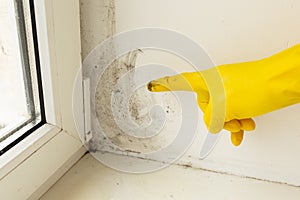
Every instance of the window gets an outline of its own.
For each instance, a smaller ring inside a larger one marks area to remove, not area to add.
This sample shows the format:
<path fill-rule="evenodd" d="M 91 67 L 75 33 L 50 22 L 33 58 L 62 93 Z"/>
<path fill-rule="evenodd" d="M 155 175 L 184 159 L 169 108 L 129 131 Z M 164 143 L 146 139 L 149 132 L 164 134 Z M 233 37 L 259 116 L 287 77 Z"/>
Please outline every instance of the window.
<path fill-rule="evenodd" d="M 33 2 L 20 0 L 12 1 L 7 1 L 1 0 L 0 15 L 0 71 L 0 123 L 0 155 L 2 155 L 40 126 L 45 123 L 45 117 L 43 103 L 42 90 L 37 42 Z"/>
<path fill-rule="evenodd" d="M 37 199 L 73 165 L 86 151 L 78 137 L 76 124 L 74 123 L 72 106 L 74 82 L 81 64 L 79 1 L 43 0 L 0 0 L 0 31 L 1 45 L 4 41 L 2 32 L 5 28 L 5 36 L 10 35 L 4 23 L 10 19 L 8 27 L 15 26 L 14 32 L 20 54 L 19 59 L 27 53 L 30 66 L 31 84 L 33 95 L 35 110 L 36 117 L 24 124 L 22 128 L 1 142 L 0 171 L 0 189 L 1 199 Z M 20 16 L 19 5 L 21 5 L 25 27 L 25 41 L 28 46 L 25 54 L 20 48 L 22 43 L 19 37 L 20 30 L 18 20 L 22 20 Z M 83 110 L 82 88 L 80 83 L 76 92 L 77 110 Z M 25 87 L 23 65 L 23 61 L 18 76 L 22 77 L 24 89 Z M 0 61 L 0 83 L 2 79 L 2 65 Z M 19 17 L 7 17 L 13 14 Z M 41 91 L 41 78 L 43 86 L 43 91 Z M 27 106 L 26 92 L 24 98 Z M 44 95 L 44 101 L 39 95 Z M 1 114 L 4 107 L 0 107 Z M 79 126 L 83 128 L 83 121 Z M 30 109 L 26 108 L 26 113 Z"/>

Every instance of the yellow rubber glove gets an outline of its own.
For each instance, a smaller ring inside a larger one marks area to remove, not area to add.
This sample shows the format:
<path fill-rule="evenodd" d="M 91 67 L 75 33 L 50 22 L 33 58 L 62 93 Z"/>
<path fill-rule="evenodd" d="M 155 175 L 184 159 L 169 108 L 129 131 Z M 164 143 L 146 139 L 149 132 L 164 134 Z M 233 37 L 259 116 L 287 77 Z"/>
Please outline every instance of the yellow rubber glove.
<path fill-rule="evenodd" d="M 300 45 L 297 45 L 272 56 L 261 60 L 249 62 L 222 65 L 216 67 L 223 82 L 225 93 L 226 116 L 225 118 L 224 129 L 231 131 L 231 141 L 237 147 L 243 140 L 244 131 L 255 130 L 255 124 L 252 118 L 281 108 L 298 103 L 300 102 Z M 210 96 L 208 88 L 203 77 L 205 73 L 199 72 L 182 73 L 174 76 L 166 77 L 152 81 L 147 85 L 148 89 L 153 92 L 174 91 L 191 91 L 197 93 L 198 104 L 200 108 L 204 113 L 204 122 L 209 128 L 211 112 L 211 106 L 209 106 Z"/>

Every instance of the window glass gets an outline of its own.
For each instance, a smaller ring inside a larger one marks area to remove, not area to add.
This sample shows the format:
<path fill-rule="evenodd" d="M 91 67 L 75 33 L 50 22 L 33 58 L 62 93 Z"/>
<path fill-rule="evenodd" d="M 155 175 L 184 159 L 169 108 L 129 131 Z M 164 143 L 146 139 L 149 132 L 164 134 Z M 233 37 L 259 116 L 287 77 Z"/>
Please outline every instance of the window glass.
<path fill-rule="evenodd" d="M 34 16 L 32 13 L 34 8 L 32 2 L 26 1 L 14 1 L 0 0 L 0 71 L 0 145 L 0 155 L 29 134 L 31 129 L 44 120 L 44 116 L 42 106 L 41 84 L 39 71 L 38 54 L 36 40 Z"/>

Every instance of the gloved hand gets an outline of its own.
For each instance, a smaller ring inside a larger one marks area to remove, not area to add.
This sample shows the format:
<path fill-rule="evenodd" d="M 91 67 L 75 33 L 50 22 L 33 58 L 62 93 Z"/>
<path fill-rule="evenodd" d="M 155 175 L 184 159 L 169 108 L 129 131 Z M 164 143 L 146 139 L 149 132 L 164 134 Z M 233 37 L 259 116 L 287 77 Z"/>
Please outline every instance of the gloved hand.
<path fill-rule="evenodd" d="M 244 131 L 255 130 L 255 124 L 252 118 L 281 108 L 298 103 L 300 102 L 300 44 L 276 54 L 270 57 L 260 60 L 249 62 L 222 65 L 216 67 L 223 82 L 225 93 L 225 100 L 226 110 L 224 128 L 231 132 L 231 141 L 236 146 L 240 145 L 243 139 Z M 155 92 L 174 91 L 190 91 L 197 93 L 198 104 L 200 108 L 204 113 L 204 122 L 209 129 L 211 112 L 210 97 L 210 92 L 205 81 L 205 73 L 200 71 L 198 72 L 182 73 L 174 76 L 166 77 L 151 81 L 147 86 L 149 91 Z"/>

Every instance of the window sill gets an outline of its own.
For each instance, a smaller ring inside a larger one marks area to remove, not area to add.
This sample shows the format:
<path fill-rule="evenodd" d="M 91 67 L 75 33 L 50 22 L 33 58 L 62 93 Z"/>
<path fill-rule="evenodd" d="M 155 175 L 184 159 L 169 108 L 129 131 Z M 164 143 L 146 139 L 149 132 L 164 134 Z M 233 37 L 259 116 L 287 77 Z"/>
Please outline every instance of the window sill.
<path fill-rule="evenodd" d="M 8 199 L 26 199 L 31 198 L 36 199 L 49 189 L 49 187 L 53 184 L 76 162 L 82 157 L 86 151 L 81 142 L 55 126 L 48 124 L 46 124 L 40 128 L 25 139 L 21 143 L 17 145 L 1 157 L 0 162 L 0 190 L 1 198 Z"/>
<path fill-rule="evenodd" d="M 30 135 L 26 138 L 20 143 L 0 157 L 0 180 L 4 177 L 16 167 L 23 161 L 36 151 L 53 137 L 61 131 L 62 130 L 57 127 L 49 124 L 45 124 Z"/>

